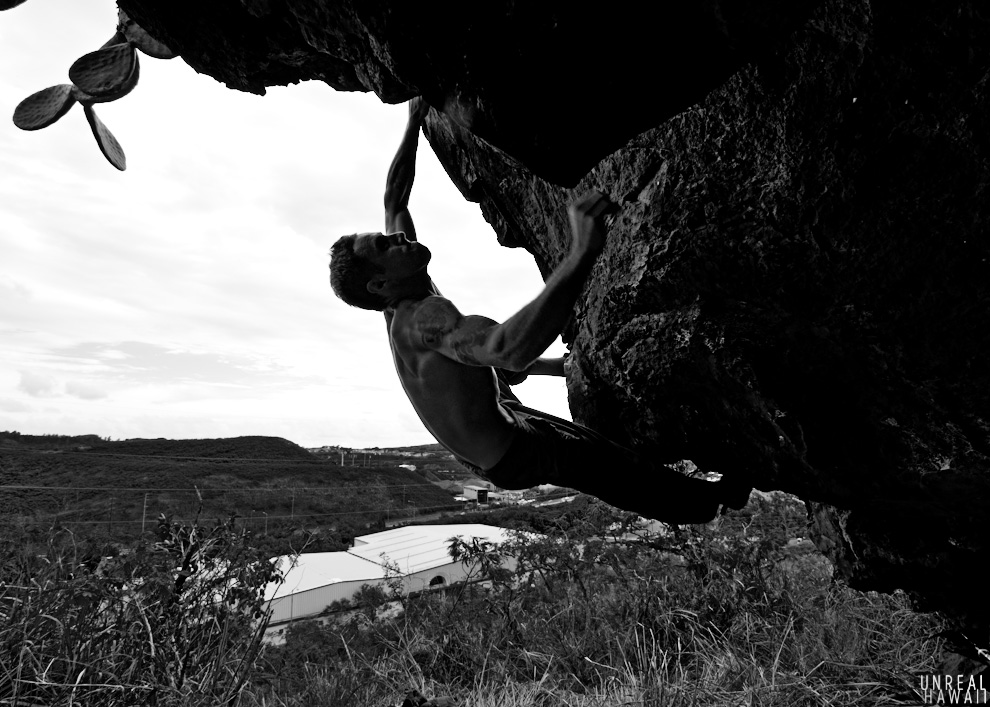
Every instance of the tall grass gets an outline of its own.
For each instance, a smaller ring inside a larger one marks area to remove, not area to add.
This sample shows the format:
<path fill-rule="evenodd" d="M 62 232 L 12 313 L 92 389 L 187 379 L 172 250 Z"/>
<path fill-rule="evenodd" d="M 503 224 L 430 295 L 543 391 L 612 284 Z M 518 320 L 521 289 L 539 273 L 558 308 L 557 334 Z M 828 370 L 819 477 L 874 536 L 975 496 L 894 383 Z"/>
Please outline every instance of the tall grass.
<path fill-rule="evenodd" d="M 161 517 L 156 540 L 123 552 L 112 546 L 79 545 L 69 532 L 52 532 L 44 555 L 25 554 L 8 540 L 0 549 L 0 705 L 223 705 L 236 703 L 252 675 L 261 644 L 263 587 L 274 576 L 272 565 L 249 546 L 246 535 L 229 524 L 178 526 Z"/>
<path fill-rule="evenodd" d="M 477 583 L 409 597 L 386 591 L 365 591 L 366 604 L 347 618 L 324 625 L 302 622 L 290 626 L 285 646 L 261 646 L 263 588 L 273 577 L 271 564 L 252 547 L 252 538 L 230 524 L 179 526 L 162 519 L 157 540 L 124 553 L 78 546 L 67 533 L 52 534 L 44 556 L 26 556 L 8 542 L 0 550 L 0 705 L 241 705 L 248 707 L 397 704 L 410 688 L 477 707 L 537 705 L 624 705 L 677 707 L 691 705 L 890 705 L 919 703 L 916 674 L 936 672 L 938 617 L 913 613 L 904 596 L 856 592 L 833 579 L 830 564 L 810 547 L 798 552 L 784 548 L 801 510 L 785 500 L 755 503 L 751 513 L 730 515 L 706 526 L 665 533 L 633 532 L 632 518 L 596 502 L 563 519 L 554 533 L 518 534 L 507 544 L 453 543 L 452 555 L 469 563 Z M 507 555 L 517 564 L 511 572 L 502 567 Z"/>
<path fill-rule="evenodd" d="M 743 519 L 730 519 L 671 535 L 628 536 L 622 518 L 601 505 L 552 536 L 521 535 L 505 546 L 455 544 L 455 554 L 469 561 L 491 588 L 455 587 L 443 593 L 401 598 L 403 613 L 395 619 L 374 619 L 370 613 L 327 627 L 292 628 L 286 645 L 265 655 L 275 680 L 250 695 L 249 703 L 286 707 L 305 704 L 318 684 L 321 695 L 341 700 L 345 685 L 359 686 L 347 704 L 388 704 L 412 686 L 427 694 L 453 695 L 469 705 L 756 705 L 825 705 L 918 704 L 916 674 L 936 671 L 938 618 L 912 612 L 905 596 L 857 592 L 832 579 L 828 560 L 813 552 L 790 554 L 779 537 L 746 537 Z M 519 565 L 513 574 L 498 569 L 503 555 L 512 555 Z"/>

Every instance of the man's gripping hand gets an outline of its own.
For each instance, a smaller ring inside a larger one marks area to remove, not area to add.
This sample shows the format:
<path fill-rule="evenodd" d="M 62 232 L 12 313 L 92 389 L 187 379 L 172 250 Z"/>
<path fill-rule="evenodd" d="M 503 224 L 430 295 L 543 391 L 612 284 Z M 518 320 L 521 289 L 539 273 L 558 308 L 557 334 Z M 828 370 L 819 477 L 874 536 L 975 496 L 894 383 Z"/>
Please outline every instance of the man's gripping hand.
<path fill-rule="evenodd" d="M 408 101 L 409 117 L 408 122 L 418 127 L 423 124 L 430 109 L 430 105 L 424 100 L 422 96 L 416 96 Z"/>
<path fill-rule="evenodd" d="M 594 189 L 572 203 L 568 209 L 568 213 L 572 234 L 572 250 L 576 253 L 597 255 L 604 247 L 607 228 L 605 217 L 618 211 L 618 206 L 606 196 Z"/>

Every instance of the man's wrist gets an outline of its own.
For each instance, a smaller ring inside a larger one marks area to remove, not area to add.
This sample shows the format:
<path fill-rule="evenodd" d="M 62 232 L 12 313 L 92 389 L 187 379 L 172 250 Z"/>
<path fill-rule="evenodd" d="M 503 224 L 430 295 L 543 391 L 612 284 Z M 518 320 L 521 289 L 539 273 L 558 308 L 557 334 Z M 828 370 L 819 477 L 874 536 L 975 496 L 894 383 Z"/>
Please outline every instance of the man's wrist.
<path fill-rule="evenodd" d="M 584 246 L 572 248 L 567 258 L 572 266 L 577 267 L 584 267 L 592 265 L 597 259 L 603 249 L 599 247 Z"/>

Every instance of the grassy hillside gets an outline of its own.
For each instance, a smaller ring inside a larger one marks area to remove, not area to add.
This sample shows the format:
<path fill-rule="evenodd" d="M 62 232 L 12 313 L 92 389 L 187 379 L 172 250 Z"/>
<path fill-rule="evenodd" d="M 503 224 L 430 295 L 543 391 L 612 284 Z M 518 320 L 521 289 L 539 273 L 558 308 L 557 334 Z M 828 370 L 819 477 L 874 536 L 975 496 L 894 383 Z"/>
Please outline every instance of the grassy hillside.
<path fill-rule="evenodd" d="M 341 466 L 332 459 L 320 459 L 285 439 L 268 437 L 192 440 L 145 439 L 110 441 L 91 435 L 82 437 L 32 436 L 0 432 L 0 517 L 6 533 L 30 537 L 54 525 L 64 525 L 79 536 L 127 542 L 152 529 L 159 513 L 179 519 L 239 517 L 239 522 L 280 547 L 296 546 L 308 540 L 310 549 L 340 549 L 354 536 L 378 527 L 387 518 L 453 506 L 452 497 L 416 472 L 400 467 L 402 455 L 381 459 L 372 467 Z"/>
<path fill-rule="evenodd" d="M 804 505 L 785 494 L 755 494 L 748 507 L 701 526 L 649 530 L 625 514 L 587 497 L 543 509 L 515 508 L 460 519 L 540 531 L 519 534 L 501 546 L 462 543 L 456 550 L 488 586 L 483 592 L 462 584 L 403 598 L 368 591 L 362 611 L 326 625 L 302 621 L 289 628 L 285 646 L 264 646 L 259 622 L 274 546 L 302 543 L 306 530 L 322 530 L 320 550 L 369 522 L 381 521 L 384 507 L 425 503 L 445 496 L 408 469 L 342 467 L 304 455 L 288 441 L 273 439 L 108 442 L 97 438 L 30 438 L 0 432 L 0 531 L 0 704 L 56 704 L 281 707 L 396 704 L 410 687 L 467 705 L 631 705 L 675 707 L 706 705 L 934 705 L 918 678 L 958 670 L 941 659 L 943 619 L 912 612 L 904 594 L 859 593 L 833 578 L 833 566 L 809 543 L 787 542 L 806 534 Z M 199 486 L 204 517 L 251 513 L 254 519 L 221 523 L 161 524 L 155 542 L 133 543 L 132 551 L 107 551 L 106 537 L 135 539 L 146 495 L 150 534 L 153 513 L 163 508 L 187 519 L 201 505 L 192 485 Z M 515 558 L 514 571 L 501 567 L 504 556 Z M 107 518 L 107 499 L 113 499 L 113 521 Z M 56 521 L 69 530 L 49 530 Z"/>

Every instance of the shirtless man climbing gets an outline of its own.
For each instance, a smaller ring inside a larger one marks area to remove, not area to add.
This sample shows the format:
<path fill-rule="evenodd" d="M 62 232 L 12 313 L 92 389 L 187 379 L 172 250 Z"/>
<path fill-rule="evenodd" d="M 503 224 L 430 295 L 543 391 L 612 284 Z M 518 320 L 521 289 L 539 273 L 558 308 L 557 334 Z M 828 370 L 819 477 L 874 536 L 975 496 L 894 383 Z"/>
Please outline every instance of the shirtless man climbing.
<path fill-rule="evenodd" d="M 606 239 L 604 216 L 615 209 L 613 202 L 595 190 L 575 201 L 568 210 L 573 247 L 546 282 L 542 293 L 502 324 L 480 315 L 463 315 L 451 301 L 440 295 L 427 272 L 432 252 L 418 241 L 408 205 L 414 178 L 419 131 L 430 107 L 420 98 L 411 100 L 406 131 L 388 172 L 385 197 L 386 231 L 343 236 L 331 247 L 331 284 L 337 296 L 352 306 L 384 312 L 397 373 L 410 402 L 431 434 L 460 460 L 502 488 L 517 489 L 552 483 L 586 492 L 620 508 L 671 523 L 699 523 L 713 519 L 722 504 L 737 508 L 745 505 L 750 489 L 724 481 L 714 482 L 685 476 L 661 463 L 678 461 L 651 459 L 615 443 L 588 428 L 523 406 L 508 387 L 507 380 L 519 381 L 531 374 L 564 376 L 563 359 L 540 358 L 564 328 Z"/>

